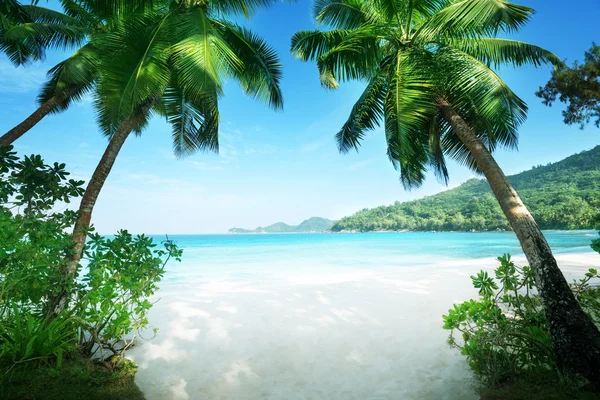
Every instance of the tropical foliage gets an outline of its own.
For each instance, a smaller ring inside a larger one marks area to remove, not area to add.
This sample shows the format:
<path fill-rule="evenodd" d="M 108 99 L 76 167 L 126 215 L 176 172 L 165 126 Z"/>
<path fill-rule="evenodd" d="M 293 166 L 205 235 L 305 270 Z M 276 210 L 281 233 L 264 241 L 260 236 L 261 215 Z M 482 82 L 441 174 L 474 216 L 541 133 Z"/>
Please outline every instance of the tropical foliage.
<path fill-rule="evenodd" d="M 218 150 L 218 129 L 219 123 L 218 98 L 222 95 L 224 78 L 237 79 L 246 93 L 263 101 L 277 109 L 282 107 L 283 100 L 279 85 L 281 74 L 279 61 L 275 52 L 260 38 L 248 30 L 223 19 L 224 16 L 252 12 L 264 2 L 236 2 L 199 4 L 182 1 L 170 1 L 143 16 L 135 16 L 126 20 L 112 31 L 98 37 L 95 44 L 103 55 L 95 98 L 100 128 L 109 136 L 113 135 L 127 119 L 138 115 L 134 130 L 140 133 L 153 112 L 164 116 L 173 128 L 173 143 L 176 154 L 182 156 L 197 150 Z"/>
<path fill-rule="evenodd" d="M 47 49 L 67 49 L 82 43 L 86 38 L 88 31 L 82 21 L 67 13 L 63 13 L 33 4 L 22 4 L 16 0 L 2 0 L 0 4 L 0 52 L 4 53 L 16 65 L 21 65 L 36 60 L 43 60 Z M 76 6 L 75 1 L 64 0 L 63 3 Z"/>
<path fill-rule="evenodd" d="M 142 235 L 134 237 L 124 230 L 111 239 L 94 235 L 86 246 L 83 264 L 78 265 L 76 273 L 77 280 L 68 286 L 75 300 L 58 315 L 49 315 L 48 298 L 64 285 L 60 271 L 66 254 L 70 252 L 73 244 L 65 229 L 70 228 L 77 216 L 75 212 L 61 209 L 73 198 L 81 195 L 83 182 L 70 179 L 64 164 L 46 165 L 39 155 L 19 159 L 9 146 L 0 149 L 0 367 L 13 368 L 27 364 L 60 366 L 63 360 L 77 353 L 89 357 L 93 356 L 103 359 L 113 355 L 120 356 L 130 345 L 137 331 L 147 326 L 147 313 L 152 305 L 147 299 L 158 290 L 157 285 L 164 273 L 165 263 L 172 257 L 179 260 L 181 252 L 171 241 L 166 240 L 162 249 L 157 249 L 153 240 Z"/>
<path fill-rule="evenodd" d="M 472 179 L 458 187 L 423 199 L 362 210 L 353 215 L 342 218 L 331 227 L 333 231 L 348 230 L 353 231 L 396 230 L 436 231 L 509 230 L 510 226 L 492 194 L 486 180 Z M 510 181 L 519 192 L 541 229 L 592 229 L 600 227 L 600 146 L 593 149 L 571 156 L 559 162 L 537 167 L 510 177 Z"/>
<path fill-rule="evenodd" d="M 528 22 L 533 12 L 530 8 L 501 0 L 429 1 L 420 0 L 408 1 L 320 0 L 315 3 L 314 11 L 317 22 L 333 27 L 330 31 L 315 30 L 298 32 L 292 39 L 292 51 L 299 59 L 316 61 L 323 86 L 334 90 L 343 81 L 358 79 L 368 82 L 366 88 L 354 106 L 347 121 L 336 135 L 339 150 L 344 153 L 358 148 L 367 131 L 374 129 L 383 121 L 390 160 L 400 172 L 402 183 L 407 187 L 419 186 L 425 178 L 426 169 L 431 168 L 442 181 L 447 181 L 446 155 L 478 171 L 472 155 L 440 111 L 441 104 L 449 103 L 476 133 L 486 146 L 492 151 L 499 146 L 515 147 L 517 143 L 517 129 L 525 119 L 527 106 L 498 76 L 491 68 L 504 64 L 519 66 L 524 64 L 561 63 L 552 53 L 531 44 L 497 37 L 501 33 L 514 33 Z"/>
<path fill-rule="evenodd" d="M 72 55 L 48 70 L 48 78 L 41 88 L 38 98 L 38 109 L 19 124 L 0 137 L 0 146 L 10 145 L 50 113 L 62 112 L 92 90 L 98 75 L 101 55 L 93 42 L 95 37 L 111 31 L 125 19 L 134 15 L 143 15 L 155 6 L 153 1 L 97 0 L 60 0 L 64 13 L 49 11 L 53 17 L 51 21 L 54 28 L 63 31 L 65 35 L 71 34 L 64 41 L 65 47 L 71 50 L 76 49 Z M 6 4 L 8 14 L 23 13 L 37 20 L 45 14 L 40 12 L 37 6 L 24 6 L 12 0 Z M 29 31 L 27 21 L 17 21 L 14 28 Z M 16 43 L 28 43 L 29 39 L 21 37 L 15 40 Z M 41 42 L 38 47 L 44 49 L 48 46 Z M 53 34 L 52 38 L 61 37 Z M 43 17 L 42 22 L 49 19 Z"/>
<path fill-rule="evenodd" d="M 600 128 L 600 46 L 593 43 L 591 48 L 585 54 L 583 63 L 574 62 L 572 68 L 565 65 L 554 71 L 550 80 L 545 86 L 540 88 L 536 95 L 542 99 L 544 104 L 550 106 L 557 101 L 566 104 L 566 109 L 562 112 L 565 124 L 580 124 L 581 128 L 591 121 Z"/>
<path fill-rule="evenodd" d="M 490 387 L 505 384 L 514 379 L 535 379 L 558 380 L 562 378 L 554 358 L 547 320 L 543 310 L 541 300 L 538 296 L 531 269 L 527 266 L 519 267 L 511 259 L 510 255 L 506 254 L 498 258 L 500 265 L 495 270 L 493 276 L 485 271 L 480 271 L 477 275 L 471 276 L 474 288 L 478 289 L 479 297 L 456 305 L 443 316 L 444 329 L 450 330 L 449 343 L 460 350 L 466 357 L 473 371 Z M 600 326 L 600 290 L 598 284 L 600 277 L 596 269 L 590 269 L 584 277 L 572 283 L 571 288 L 579 302 L 597 326 Z"/>

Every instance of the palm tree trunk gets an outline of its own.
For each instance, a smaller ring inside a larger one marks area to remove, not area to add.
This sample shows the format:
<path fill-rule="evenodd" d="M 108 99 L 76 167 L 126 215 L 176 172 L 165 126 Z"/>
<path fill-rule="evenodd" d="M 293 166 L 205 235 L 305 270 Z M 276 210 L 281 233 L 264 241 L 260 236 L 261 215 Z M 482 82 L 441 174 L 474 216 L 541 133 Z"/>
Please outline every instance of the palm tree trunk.
<path fill-rule="evenodd" d="M 0 147 L 8 146 L 27 132 L 39 122 L 48 114 L 53 111 L 56 107 L 67 99 L 75 90 L 65 90 L 54 96 L 44 103 L 28 117 L 22 122 L 10 130 L 0 137 Z"/>
<path fill-rule="evenodd" d="M 82 255 L 84 246 L 87 236 L 87 230 L 91 222 L 92 212 L 102 188 L 114 164 L 118 154 L 130 133 L 137 128 L 140 119 L 134 115 L 125 120 L 114 134 L 111 139 L 103 155 L 88 184 L 85 192 L 83 196 L 78 210 L 79 214 L 71 238 L 74 244 L 71 252 L 61 270 L 61 277 L 62 281 L 59 285 L 59 292 L 50 296 L 48 311 L 50 316 L 56 316 L 65 308 L 69 295 L 68 287 L 73 278 Z"/>
<path fill-rule="evenodd" d="M 557 263 L 545 238 L 528 210 L 487 148 L 462 117 L 444 100 L 438 100 L 438 108 L 442 115 L 452 127 L 454 132 L 470 151 L 480 170 L 485 176 L 503 211 L 519 240 L 534 275 L 548 322 L 555 354 L 559 368 L 567 372 L 576 372 L 600 388 L 600 333 L 587 314 L 584 313 L 572 292 Z"/>

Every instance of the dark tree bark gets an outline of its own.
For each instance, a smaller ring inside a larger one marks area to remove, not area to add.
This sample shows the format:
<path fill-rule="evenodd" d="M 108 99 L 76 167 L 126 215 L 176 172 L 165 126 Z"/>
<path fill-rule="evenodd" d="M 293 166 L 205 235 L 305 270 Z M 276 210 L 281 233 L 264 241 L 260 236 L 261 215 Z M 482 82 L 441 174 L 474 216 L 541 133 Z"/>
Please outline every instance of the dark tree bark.
<path fill-rule="evenodd" d="M 73 246 L 72 251 L 63 265 L 61 271 L 61 276 L 60 289 L 58 293 L 51 296 L 48 309 L 49 316 L 56 316 L 66 307 L 69 296 L 69 292 L 68 287 L 73 278 L 82 255 L 84 246 L 87 236 L 87 230 L 90 224 L 93 210 L 101 190 L 109 174 L 122 147 L 130 133 L 139 126 L 139 117 L 134 115 L 125 120 L 114 134 L 111 139 L 103 155 L 88 184 L 85 192 L 83 196 L 78 210 L 79 214 L 71 238 L 73 242 Z"/>
<path fill-rule="evenodd" d="M 14 141 L 18 139 L 26 133 L 59 105 L 67 99 L 75 90 L 65 90 L 54 96 L 44 103 L 28 117 L 22 122 L 10 130 L 0 137 L 0 147 L 11 145 Z"/>
<path fill-rule="evenodd" d="M 454 132 L 469 150 L 481 172 L 486 176 L 492 190 L 511 226 L 518 238 L 532 270 L 544 308 L 548 323 L 558 367 L 568 373 L 574 372 L 583 376 L 596 386 L 600 388 L 600 333 L 588 315 L 584 313 L 560 270 L 547 242 L 532 216 L 487 148 L 462 117 L 444 100 L 438 100 L 438 108 L 442 115 L 452 127 Z"/>

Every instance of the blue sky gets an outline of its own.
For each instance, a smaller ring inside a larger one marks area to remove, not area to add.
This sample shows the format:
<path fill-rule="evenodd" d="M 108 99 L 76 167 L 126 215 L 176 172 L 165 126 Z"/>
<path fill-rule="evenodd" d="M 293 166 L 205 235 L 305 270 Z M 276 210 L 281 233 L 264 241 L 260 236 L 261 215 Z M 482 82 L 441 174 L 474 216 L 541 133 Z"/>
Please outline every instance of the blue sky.
<path fill-rule="evenodd" d="M 333 137 L 347 117 L 363 86 L 360 82 L 345 84 L 336 92 L 321 89 L 314 64 L 300 62 L 289 55 L 289 38 L 298 30 L 315 28 L 311 13 L 312 1 L 301 0 L 295 3 L 282 3 L 258 13 L 246 24 L 278 50 L 284 66 L 283 90 L 285 98 L 285 111 L 276 112 L 244 96 L 235 82 L 227 83 L 221 104 L 220 155 L 200 153 L 182 160 L 173 157 L 170 140 L 170 127 L 157 117 L 140 137 L 130 137 L 124 146 L 95 208 L 93 222 L 100 233 L 111 233 L 122 228 L 145 233 L 220 233 L 233 226 L 249 228 L 281 221 L 294 224 L 314 215 L 336 219 L 363 208 L 423 197 L 447 189 L 431 176 L 422 188 L 407 193 L 399 182 L 397 173 L 387 159 L 383 129 L 377 129 L 367 136 L 358 154 L 338 155 Z M 499 150 L 495 155 L 507 174 L 517 173 L 534 165 L 555 161 L 600 144 L 600 130 L 593 127 L 581 130 L 563 125 L 559 105 L 547 109 L 533 93 L 551 76 L 549 67 L 499 70 L 500 75 L 530 106 L 528 121 L 521 127 L 519 152 Z M 48 161 L 64 161 L 75 177 L 88 180 L 107 143 L 96 127 L 93 107 L 89 98 L 62 114 L 49 116 L 15 144 L 19 153 L 39 153 Z M 524 0 L 520 2 L 538 10 L 532 22 L 516 38 L 543 46 L 571 61 L 581 59 L 593 40 L 599 41 L 600 1 L 582 0 L 568 4 L 557 0 Z M 0 127 L 4 133 L 35 109 L 35 97 L 48 69 L 67 53 L 50 53 L 44 62 L 16 68 L 0 56 Z M 474 176 L 467 168 L 451 163 L 451 188 Z"/>

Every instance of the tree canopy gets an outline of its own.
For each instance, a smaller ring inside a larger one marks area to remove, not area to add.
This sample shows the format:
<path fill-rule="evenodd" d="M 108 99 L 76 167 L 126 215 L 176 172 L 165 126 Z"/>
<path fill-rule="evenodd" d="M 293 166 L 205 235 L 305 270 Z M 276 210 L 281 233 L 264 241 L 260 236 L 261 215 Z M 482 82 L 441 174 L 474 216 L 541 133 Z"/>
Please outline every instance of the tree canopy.
<path fill-rule="evenodd" d="M 341 81 L 358 80 L 367 82 L 366 88 L 353 107 L 348 119 L 336 136 L 339 150 L 343 153 L 358 148 L 367 131 L 377 128 L 383 119 L 389 159 L 400 172 L 401 181 L 406 188 L 417 187 L 424 181 L 427 169 L 432 169 L 441 181 L 447 181 L 446 157 L 452 158 L 478 171 L 473 156 L 441 113 L 440 105 L 447 102 L 466 121 L 491 152 L 499 146 L 516 147 L 518 140 L 517 129 L 526 118 L 527 106 L 502 80 L 493 69 L 500 65 L 520 66 L 526 64 L 560 63 L 559 59 L 549 51 L 529 43 L 498 37 L 516 32 L 528 22 L 533 13 L 531 8 L 502 0 L 416 0 L 410 1 L 320 0 L 315 3 L 314 11 L 317 23 L 332 27 L 329 31 L 314 30 L 297 32 L 292 39 L 292 52 L 303 61 L 315 60 L 323 86 L 330 89 L 336 89 Z"/>
<path fill-rule="evenodd" d="M 566 108 L 562 113 L 565 123 L 570 125 L 577 124 L 582 128 L 592 120 L 596 127 L 600 127 L 600 46 L 593 43 L 591 48 L 585 54 L 583 63 L 574 62 L 572 67 L 563 65 L 554 71 L 548 83 L 537 91 L 536 95 L 541 98 L 544 104 L 550 106 L 557 101 L 566 104 Z"/>

